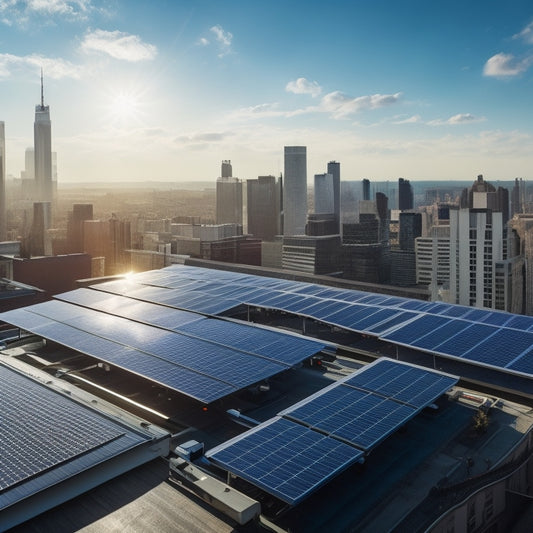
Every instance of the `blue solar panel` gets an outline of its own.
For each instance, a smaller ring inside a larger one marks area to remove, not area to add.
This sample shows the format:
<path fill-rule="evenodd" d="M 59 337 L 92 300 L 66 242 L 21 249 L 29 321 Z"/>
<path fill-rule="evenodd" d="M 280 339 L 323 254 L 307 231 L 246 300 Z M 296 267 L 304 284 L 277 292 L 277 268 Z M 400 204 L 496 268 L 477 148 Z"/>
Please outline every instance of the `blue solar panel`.
<path fill-rule="evenodd" d="M 430 305 L 428 302 L 416 300 L 409 300 L 399 305 L 402 309 L 417 311 L 422 312 Z"/>
<path fill-rule="evenodd" d="M 366 391 L 379 393 L 384 396 L 410 405 L 416 408 L 422 408 L 428 405 L 456 384 L 458 378 L 418 367 L 382 358 L 375 363 L 364 368 L 342 381 L 346 385 L 352 386 Z"/>
<path fill-rule="evenodd" d="M 105 293 L 88 289 L 82 288 L 55 296 L 56 299 L 102 311 L 118 316 L 170 329 L 176 330 L 182 325 L 189 322 L 205 320 L 205 318 L 194 313 L 162 306 L 147 302 L 138 301 L 122 296 Z"/>
<path fill-rule="evenodd" d="M 451 320 L 435 315 L 422 315 L 406 325 L 384 335 L 383 337 L 389 340 L 406 344 L 414 344 L 417 339 L 433 331 L 437 328 L 446 324 Z"/>
<path fill-rule="evenodd" d="M 459 305 L 449 305 L 447 309 L 440 313 L 442 317 L 443 316 L 447 316 L 457 318 L 464 318 L 466 314 L 472 311 L 472 308 L 470 307 Z"/>
<path fill-rule="evenodd" d="M 207 319 L 208 321 L 187 324 L 180 328 L 181 332 L 261 356 L 289 366 L 293 366 L 314 355 L 324 349 L 324 344 L 310 339 L 306 339 L 283 333 L 246 325 L 214 319 Z"/>
<path fill-rule="evenodd" d="M 207 452 L 206 456 L 215 464 L 222 467 L 259 487 L 290 505 L 295 505 L 311 494 L 330 479 L 359 460 L 362 456 L 361 452 L 353 447 L 284 419 L 275 418 Z"/>
<path fill-rule="evenodd" d="M 208 403 L 239 390 L 236 386 L 194 371 L 162 359 L 93 335 L 65 324 L 52 322 L 47 318 L 34 314 L 28 311 L 22 311 L 18 313 L 6 312 L 1 317 L 9 323 L 40 335 L 57 343 L 133 372 L 204 402 Z M 36 324 L 41 318 L 41 325 Z"/>
<path fill-rule="evenodd" d="M 523 331 L 531 330 L 533 327 L 533 317 L 520 315 L 513 315 L 510 319 L 505 325 L 506 328 L 514 328 Z"/>
<path fill-rule="evenodd" d="M 285 417 L 303 423 L 303 424 L 367 450 L 371 449 L 417 413 L 414 408 L 374 394 L 343 385 L 339 385 L 306 400 L 281 413 Z"/>
<path fill-rule="evenodd" d="M 351 328 L 362 332 L 374 332 L 374 327 L 378 327 L 382 322 L 386 321 L 399 314 L 401 314 L 401 311 L 394 309 L 379 309 L 378 311 L 367 316 L 350 325 Z M 402 321 L 405 321 L 412 317 L 412 316 L 405 314 Z"/>
<path fill-rule="evenodd" d="M 338 310 L 328 315 L 324 320 L 328 323 L 344 327 L 348 327 L 353 321 L 356 316 L 360 313 L 368 313 L 368 307 L 355 304 L 346 303 L 344 306 L 338 308 Z"/>
<path fill-rule="evenodd" d="M 0 364 L 0 407 L 2 436 L 0 440 L 0 510 L 50 485 L 60 482 L 151 439 L 145 435 L 133 431 L 50 389 Z"/>
<path fill-rule="evenodd" d="M 432 331 L 414 341 L 411 345 L 428 350 L 432 350 L 444 342 L 447 341 L 467 328 L 471 326 L 471 323 L 467 321 L 457 320 L 450 320 Z"/>
<path fill-rule="evenodd" d="M 472 324 L 471 326 L 462 330 L 460 335 L 455 335 L 434 348 L 437 352 L 460 357 L 462 357 L 464 354 L 498 330 L 493 326 L 478 324 Z"/>
<path fill-rule="evenodd" d="M 487 311 L 485 317 L 479 321 L 481 322 L 498 326 L 504 326 L 509 320 L 512 316 L 511 314 L 502 312 L 493 312 Z"/>
<path fill-rule="evenodd" d="M 533 345 L 533 333 L 529 333 L 517 330 L 505 329 L 499 329 L 491 336 L 478 344 L 472 349 L 464 355 L 464 358 L 503 368 L 524 352 L 529 350 Z"/>
<path fill-rule="evenodd" d="M 405 322 L 412 319 L 415 315 L 412 313 L 404 311 L 403 312 L 396 310 L 396 314 L 392 315 L 390 318 L 375 325 L 371 327 L 367 327 L 367 331 L 376 335 L 380 335 L 388 330 Z"/>
<path fill-rule="evenodd" d="M 509 365 L 508 368 L 514 371 L 528 374 L 533 375 L 533 349 L 532 349 L 525 353 L 516 360 Z"/>

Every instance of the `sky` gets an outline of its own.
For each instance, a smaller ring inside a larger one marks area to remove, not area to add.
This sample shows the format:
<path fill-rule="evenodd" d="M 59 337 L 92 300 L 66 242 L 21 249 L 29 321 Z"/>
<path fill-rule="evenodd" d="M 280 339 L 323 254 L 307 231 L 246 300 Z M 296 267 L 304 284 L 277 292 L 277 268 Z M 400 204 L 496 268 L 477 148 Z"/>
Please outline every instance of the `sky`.
<path fill-rule="evenodd" d="M 50 106 L 53 150 L 57 152 L 59 183 L 130 181 L 214 181 L 220 174 L 221 160 L 231 159 L 234 176 L 246 179 L 283 172 L 283 146 L 307 145 L 308 180 L 326 170 L 328 160 L 340 161 L 342 180 L 456 180 L 470 180 L 482 173 L 488 181 L 533 178 L 533 3 L 529 0 L 482 1 L 335 0 L 323 1 L 257 0 L 0 0 L 0 120 L 5 121 L 7 173 L 19 178 L 24 166 L 24 150 L 33 144 L 34 109 L 40 100 L 40 68 L 44 73 L 44 100 Z"/>

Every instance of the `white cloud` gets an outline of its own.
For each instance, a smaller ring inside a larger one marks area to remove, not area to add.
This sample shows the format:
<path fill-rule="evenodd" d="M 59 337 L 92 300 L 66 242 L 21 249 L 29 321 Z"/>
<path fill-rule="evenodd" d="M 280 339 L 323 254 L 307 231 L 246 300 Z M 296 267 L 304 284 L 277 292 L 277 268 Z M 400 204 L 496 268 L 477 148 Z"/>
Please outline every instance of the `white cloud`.
<path fill-rule="evenodd" d="M 431 126 L 452 125 L 458 125 L 470 123 L 482 122 L 486 120 L 484 117 L 477 117 L 469 113 L 460 113 L 462 114 L 457 114 L 445 120 L 439 119 L 433 120 L 426 123 Z"/>
<path fill-rule="evenodd" d="M 16 24 L 20 26 L 26 26 L 32 17 L 39 16 L 41 24 L 43 22 L 42 18 L 47 17 L 51 18 L 58 17 L 69 20 L 83 20 L 87 19 L 89 13 L 94 10 L 91 0 L 0 0 L 0 13 L 5 14 L 2 19 L 2 23 L 10 26 Z"/>
<path fill-rule="evenodd" d="M 494 77 L 509 77 L 518 75 L 527 70 L 533 61 L 533 55 L 521 60 L 516 59 L 512 54 L 498 53 L 490 58 L 485 64 L 483 72 L 485 76 Z"/>
<path fill-rule="evenodd" d="M 0 54 L 0 78 L 10 76 L 16 71 L 30 69 L 36 73 L 42 68 L 46 77 L 54 79 L 69 78 L 79 79 L 82 74 L 82 68 L 60 58 L 50 58 L 34 54 L 26 56 L 18 56 L 10 54 Z"/>
<path fill-rule="evenodd" d="M 524 40 L 527 44 L 533 44 L 533 22 L 531 22 L 519 33 L 513 36 L 514 39 L 520 39 Z"/>
<path fill-rule="evenodd" d="M 310 81 L 305 78 L 301 77 L 296 80 L 288 82 L 286 86 L 286 91 L 291 92 L 295 94 L 309 94 L 313 97 L 317 96 L 323 91 L 319 84 L 315 81 Z"/>
<path fill-rule="evenodd" d="M 365 110 L 373 110 L 398 103 L 401 97 L 401 93 L 390 94 L 386 95 L 378 94 L 353 97 L 347 95 L 339 91 L 335 91 L 325 95 L 322 99 L 318 110 L 331 113 L 334 118 L 345 118 Z"/>
<path fill-rule="evenodd" d="M 223 29 L 219 24 L 214 26 L 209 29 L 214 35 L 217 42 L 219 46 L 220 51 L 218 55 L 222 57 L 231 53 L 231 48 L 233 37 L 232 33 Z"/>
<path fill-rule="evenodd" d="M 27 9 L 32 11 L 51 14 L 57 14 L 73 16 L 83 15 L 88 12 L 91 6 L 90 0 L 27 0 Z"/>
<path fill-rule="evenodd" d="M 95 30 L 87 32 L 81 45 L 81 49 L 86 53 L 95 52 L 103 53 L 108 55 L 115 59 L 131 62 L 150 60 L 154 59 L 157 53 L 157 47 L 148 43 L 144 43 L 139 36 L 133 35 L 118 31 Z"/>
<path fill-rule="evenodd" d="M 202 46 L 206 46 L 210 44 L 210 41 L 207 39 L 203 37 L 199 39 L 197 44 Z"/>
<path fill-rule="evenodd" d="M 399 124 L 397 125 L 406 124 L 421 123 L 422 121 L 421 116 L 419 115 L 413 115 L 413 116 L 401 119 L 399 117 L 398 119 L 393 121 L 394 124 Z"/>

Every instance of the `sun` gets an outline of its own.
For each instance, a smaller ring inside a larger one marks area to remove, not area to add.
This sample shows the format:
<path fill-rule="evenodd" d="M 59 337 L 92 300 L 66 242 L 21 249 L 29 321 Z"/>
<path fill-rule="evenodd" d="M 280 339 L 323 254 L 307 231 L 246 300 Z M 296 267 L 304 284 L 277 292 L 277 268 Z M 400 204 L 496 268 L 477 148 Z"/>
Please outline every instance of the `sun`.
<path fill-rule="evenodd" d="M 146 113 L 146 104 L 144 92 L 135 86 L 110 87 L 105 93 L 105 106 L 104 118 L 108 125 L 118 127 L 124 127 L 140 125 L 144 122 Z"/>

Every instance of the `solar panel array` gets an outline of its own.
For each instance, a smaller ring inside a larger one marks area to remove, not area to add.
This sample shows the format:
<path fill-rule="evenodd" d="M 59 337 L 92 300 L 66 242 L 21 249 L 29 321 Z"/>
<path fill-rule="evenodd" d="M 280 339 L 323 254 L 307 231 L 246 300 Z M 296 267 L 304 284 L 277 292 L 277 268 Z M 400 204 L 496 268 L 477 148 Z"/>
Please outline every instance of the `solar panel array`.
<path fill-rule="evenodd" d="M 0 425 L 2 433 L 0 440 L 0 510 L 31 494 L 70 477 L 124 452 L 149 440 L 147 436 L 136 432 L 50 389 L 15 371 L 0 364 Z"/>
<path fill-rule="evenodd" d="M 59 296 L 65 301 L 55 300 L 4 313 L 0 317 L 7 322 L 31 332 L 174 389 L 205 403 L 209 403 L 282 372 L 319 352 L 326 346 L 322 343 L 281 332 L 268 330 L 248 325 L 207 318 L 191 313 L 85 289 Z"/>
<path fill-rule="evenodd" d="M 350 466 L 362 457 L 362 452 L 348 445 L 288 420 L 277 417 L 222 445 L 209 451 L 208 455 L 212 461 L 242 478 L 247 480 L 291 505 L 295 505 L 334 476 Z"/>
<path fill-rule="evenodd" d="M 168 306 L 201 312 L 206 300 L 216 300 L 217 313 L 223 313 L 242 305 L 284 311 L 364 334 L 372 335 L 383 340 L 475 364 L 499 369 L 507 372 L 533 375 L 533 317 L 438 302 L 429 302 L 280 279 L 180 265 L 175 265 L 161 270 L 142 273 L 134 277 L 134 282 L 114 281 L 93 287 L 115 293 L 127 292 L 129 286 L 135 293 L 135 297 L 149 301 L 153 297 L 150 291 L 155 290 L 158 298 L 164 298 Z"/>
<path fill-rule="evenodd" d="M 207 452 L 206 456 L 215 464 L 250 482 L 291 505 L 295 505 L 338 473 L 356 462 L 423 409 L 456 384 L 459 378 L 387 359 L 381 359 L 336 382 L 278 414 L 278 416 Z"/>

